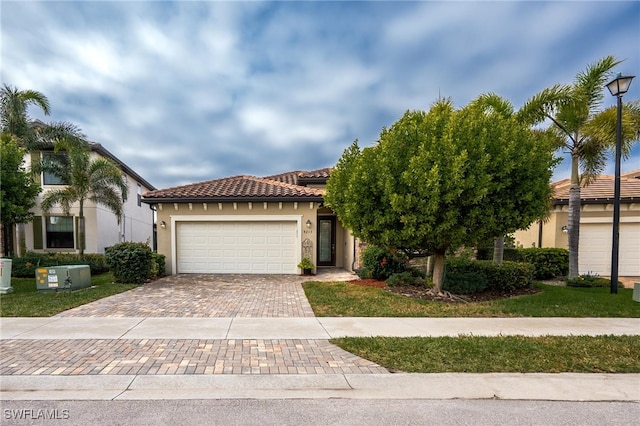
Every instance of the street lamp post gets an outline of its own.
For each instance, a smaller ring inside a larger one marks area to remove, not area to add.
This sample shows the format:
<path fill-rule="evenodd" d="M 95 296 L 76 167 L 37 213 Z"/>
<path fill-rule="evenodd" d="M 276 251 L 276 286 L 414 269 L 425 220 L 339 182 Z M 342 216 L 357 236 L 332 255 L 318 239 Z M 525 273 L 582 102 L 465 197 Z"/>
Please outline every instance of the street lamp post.
<path fill-rule="evenodd" d="M 615 160 L 614 200 L 613 226 L 611 268 L 611 281 L 610 294 L 617 294 L 618 286 L 619 243 L 620 202 L 621 147 L 622 141 L 622 97 L 628 90 L 632 80 L 636 76 L 623 76 L 619 72 L 616 78 L 606 85 L 612 95 L 617 97 L 617 120 L 616 137 Z"/>

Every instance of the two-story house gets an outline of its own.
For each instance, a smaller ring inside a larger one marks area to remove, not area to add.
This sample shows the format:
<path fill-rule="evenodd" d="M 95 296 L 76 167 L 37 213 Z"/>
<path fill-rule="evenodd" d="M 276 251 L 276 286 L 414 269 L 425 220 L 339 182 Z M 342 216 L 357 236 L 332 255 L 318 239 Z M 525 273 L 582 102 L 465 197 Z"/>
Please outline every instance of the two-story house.
<path fill-rule="evenodd" d="M 151 245 L 154 240 L 154 213 L 148 204 L 142 204 L 142 193 L 156 189 L 137 173 L 116 157 L 100 144 L 91 142 L 91 158 L 105 157 L 119 165 L 126 177 L 129 189 L 129 194 L 123 208 L 123 214 L 120 224 L 112 212 L 105 207 L 86 200 L 84 206 L 85 228 L 86 233 L 85 246 L 85 253 L 104 253 L 104 248 L 123 241 L 146 242 Z M 44 213 L 39 207 L 43 194 L 50 190 L 59 188 L 62 183 L 58 177 L 48 173 L 41 173 L 40 180 L 43 190 L 39 196 L 34 210 L 35 216 L 32 222 L 24 225 L 24 235 L 14 239 L 17 245 L 16 252 L 20 254 L 25 250 L 38 252 L 45 251 L 77 252 L 78 244 L 78 206 L 72 206 L 69 215 L 64 215 L 60 206 L 55 206 L 50 212 Z M 26 153 L 25 163 L 30 164 L 41 161 L 49 156 L 66 155 L 62 153 L 57 153 L 52 150 L 44 150 Z"/>

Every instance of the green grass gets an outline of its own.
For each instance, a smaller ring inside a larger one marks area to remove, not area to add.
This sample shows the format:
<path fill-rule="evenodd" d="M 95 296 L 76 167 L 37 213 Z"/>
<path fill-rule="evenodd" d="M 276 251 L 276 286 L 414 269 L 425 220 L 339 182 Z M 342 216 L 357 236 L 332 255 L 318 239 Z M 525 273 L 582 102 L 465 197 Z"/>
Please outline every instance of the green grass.
<path fill-rule="evenodd" d="M 4 295 L 0 295 L 0 317 L 47 317 L 61 312 L 102 298 L 126 291 L 135 287 L 135 285 L 113 283 L 113 276 L 111 272 L 91 277 L 92 287 L 68 292 L 41 292 L 37 290 L 35 278 L 12 278 L 11 283 L 14 292 Z"/>
<path fill-rule="evenodd" d="M 632 289 L 619 289 L 618 295 L 611 295 L 608 288 L 578 288 L 535 284 L 541 289 L 541 293 L 485 302 L 463 303 L 449 303 L 429 301 L 406 297 L 376 288 L 359 286 L 343 282 L 306 282 L 303 287 L 316 316 L 325 317 L 512 317 L 640 317 L 640 303 L 632 301 Z"/>
<path fill-rule="evenodd" d="M 333 339 L 330 341 L 347 351 L 374 362 L 392 371 L 412 373 L 434 373 L 451 372 L 484 373 L 492 372 L 547 373 L 573 372 L 586 373 L 640 373 L 640 336 L 574 336 L 564 337 L 554 336 L 534 337 L 512 336 L 492 337 L 461 336 L 453 337 L 424 338 L 420 337 L 405 338 L 382 337 Z"/>

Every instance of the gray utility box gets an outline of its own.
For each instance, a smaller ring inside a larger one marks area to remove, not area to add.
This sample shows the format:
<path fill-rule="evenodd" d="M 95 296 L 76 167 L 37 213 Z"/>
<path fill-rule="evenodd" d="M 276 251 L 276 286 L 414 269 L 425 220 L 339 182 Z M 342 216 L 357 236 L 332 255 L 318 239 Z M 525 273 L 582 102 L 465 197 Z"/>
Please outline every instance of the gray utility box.
<path fill-rule="evenodd" d="M 42 267 L 36 269 L 36 281 L 37 289 L 43 291 L 74 290 L 91 287 L 91 275 L 89 265 L 61 265 L 63 266 Z"/>
<path fill-rule="evenodd" d="M 0 294 L 5 294 L 10 293 L 14 290 L 11 286 L 12 263 L 12 259 L 4 258 L 0 258 Z"/>

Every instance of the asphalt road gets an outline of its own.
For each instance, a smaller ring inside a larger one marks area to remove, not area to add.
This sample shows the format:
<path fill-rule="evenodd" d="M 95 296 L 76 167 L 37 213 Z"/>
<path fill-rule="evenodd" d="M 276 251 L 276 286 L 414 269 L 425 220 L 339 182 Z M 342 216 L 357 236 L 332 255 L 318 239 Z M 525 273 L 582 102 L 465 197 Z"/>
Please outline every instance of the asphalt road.
<path fill-rule="evenodd" d="M 635 425 L 640 417 L 640 402 L 577 402 L 498 400 L 358 400 L 336 399 L 294 399 L 282 400 L 226 399 L 222 400 L 147 400 L 125 401 L 2 401 L 1 425 L 37 425 L 41 424 L 80 425 L 305 425 L 508 425 L 598 425 Z"/>

